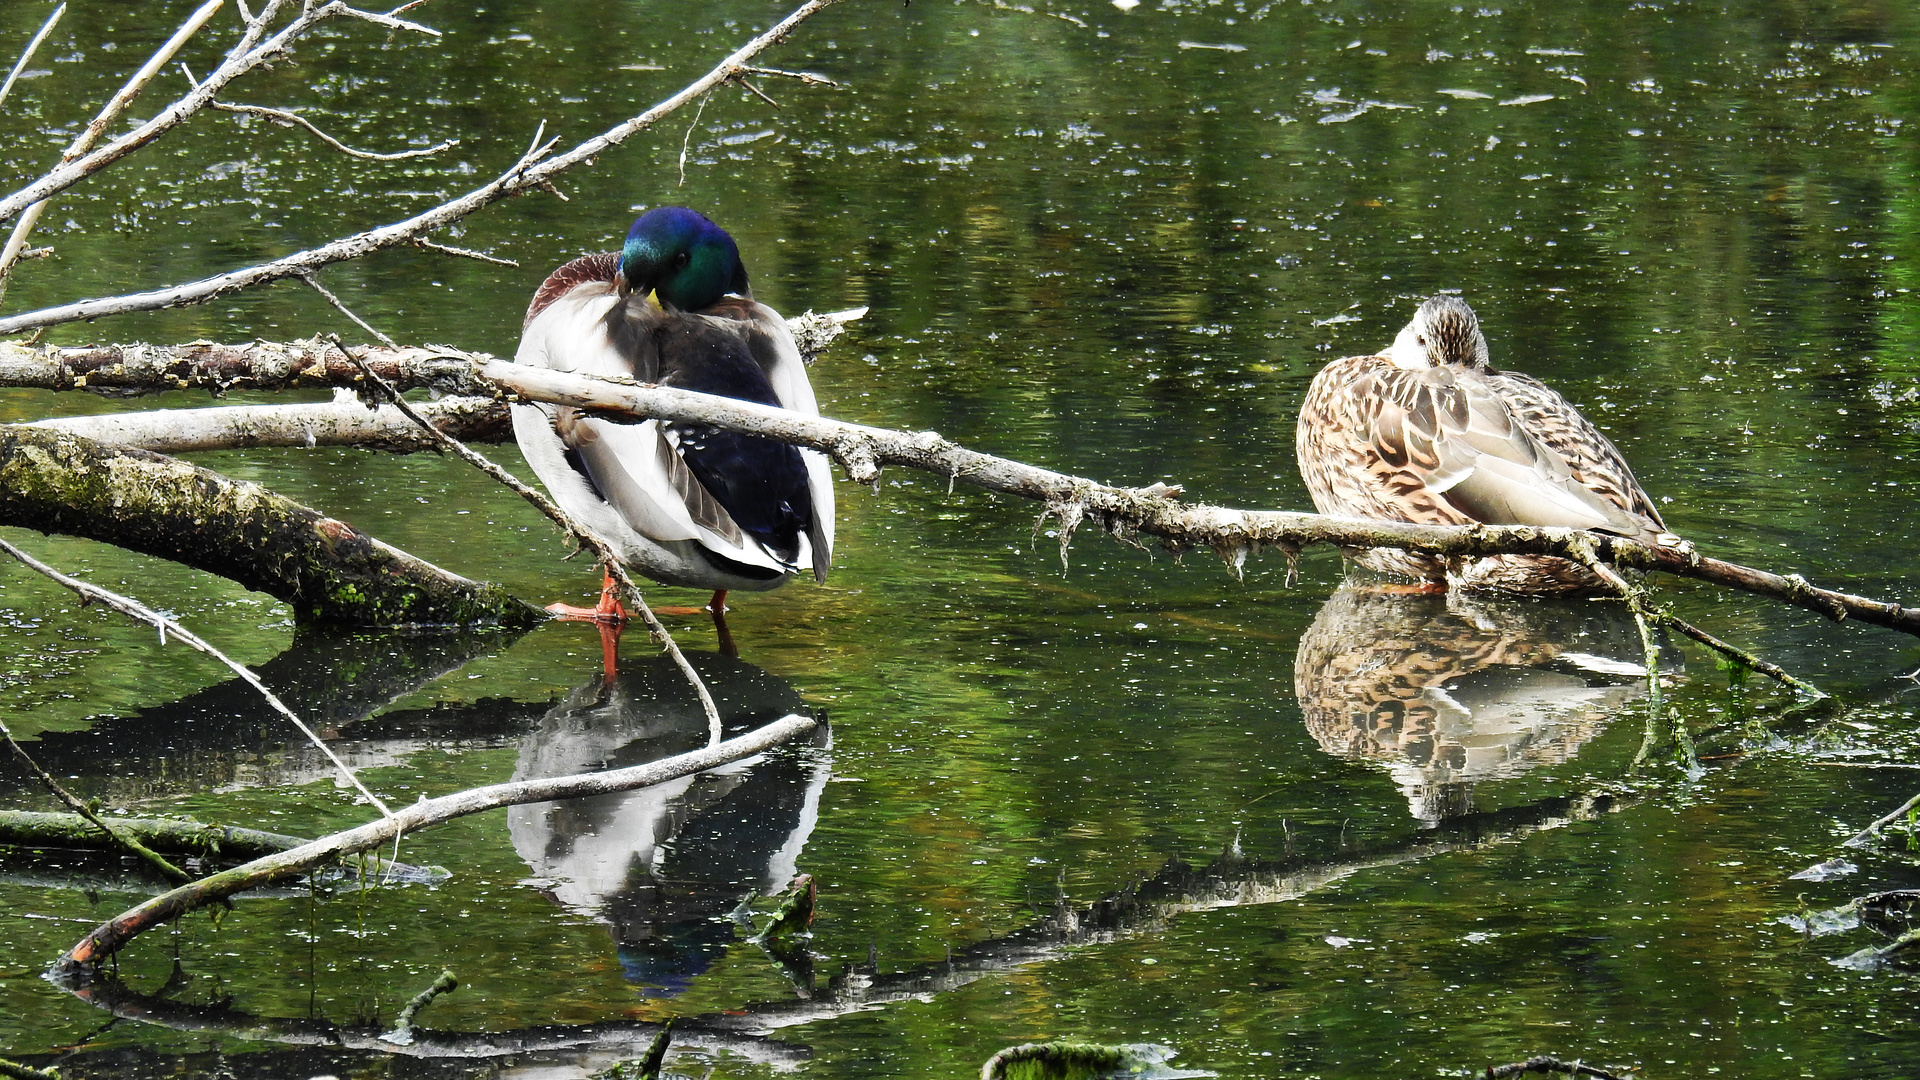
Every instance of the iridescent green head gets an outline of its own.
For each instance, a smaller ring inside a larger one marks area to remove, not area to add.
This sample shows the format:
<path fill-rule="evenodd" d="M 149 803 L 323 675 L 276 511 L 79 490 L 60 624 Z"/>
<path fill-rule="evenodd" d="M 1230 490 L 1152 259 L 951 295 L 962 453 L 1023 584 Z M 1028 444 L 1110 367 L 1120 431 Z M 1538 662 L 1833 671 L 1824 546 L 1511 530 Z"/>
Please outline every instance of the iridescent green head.
<path fill-rule="evenodd" d="M 728 292 L 749 296 L 747 276 L 739 257 L 737 246 L 729 234 L 703 215 L 684 207 L 661 207 L 650 210 L 634 222 L 625 241 L 619 265 L 620 280 L 626 290 L 655 294 L 663 304 L 680 310 L 697 311 L 712 305 Z"/>

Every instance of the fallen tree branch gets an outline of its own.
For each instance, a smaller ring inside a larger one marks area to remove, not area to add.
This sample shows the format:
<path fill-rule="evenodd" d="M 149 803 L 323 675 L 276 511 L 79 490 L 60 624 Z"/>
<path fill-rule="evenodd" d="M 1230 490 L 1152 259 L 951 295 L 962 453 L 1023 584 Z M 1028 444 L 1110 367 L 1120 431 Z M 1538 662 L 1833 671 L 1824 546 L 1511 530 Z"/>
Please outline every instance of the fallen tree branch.
<path fill-rule="evenodd" d="M 819 721 L 796 713 L 707 748 L 636 766 L 597 773 L 496 784 L 416 802 L 393 815 L 212 876 L 148 900 L 96 928 L 56 962 L 50 975 L 70 986 L 84 980 L 91 966 L 109 957 L 139 933 L 237 892 L 293 877 L 338 858 L 371 850 L 406 834 L 459 817 L 506 806 L 630 790 L 698 773 L 766 751 L 812 730 Z"/>
<path fill-rule="evenodd" d="M 479 376 L 476 365 L 492 356 L 439 347 L 355 348 L 355 360 L 324 337 L 305 341 L 222 344 L 203 341 L 171 346 L 112 344 L 66 347 L 0 342 L 0 387 L 87 392 L 104 396 L 134 396 L 189 389 L 204 390 L 218 397 L 232 391 L 280 391 L 335 387 L 358 387 L 363 381 L 361 361 L 401 392 L 425 389 L 441 395 L 496 397 L 499 389 Z M 803 358 L 810 363 L 846 326 L 864 316 L 866 308 L 828 313 L 806 313 L 786 320 Z"/>
<path fill-rule="evenodd" d="M 1209 548 L 1236 568 L 1257 548 L 1276 547 L 1291 558 L 1308 546 L 1395 547 L 1442 556 L 1551 555 L 1578 560 L 1585 551 L 1604 563 L 1700 580 L 1783 601 L 1838 620 L 1850 619 L 1920 636 L 1920 608 L 1815 587 L 1798 575 L 1782 575 L 1616 537 L 1548 527 L 1420 525 L 1279 511 L 1251 511 L 1180 502 L 1177 487 L 1121 488 L 968 450 L 932 432 L 909 433 L 809 416 L 733 399 L 526 367 L 479 354 L 430 349 L 366 350 L 369 364 L 396 387 L 431 386 L 445 393 L 510 393 L 526 399 L 569 405 L 612 419 L 658 418 L 710 424 L 823 450 L 836 459 L 856 482 L 876 483 L 883 465 L 900 464 L 992 491 L 1040 501 L 1058 522 L 1063 553 L 1080 523 L 1089 522 L 1130 545 L 1150 535 L 1175 552 Z M 363 378 L 339 351 L 319 344 L 271 345 L 193 345 L 170 351 L 133 346 L 57 349 L 0 344 L 0 385 L 127 392 L 188 387 L 265 389 L 324 385 L 353 386 Z"/>
<path fill-rule="evenodd" d="M 162 455 L 107 446 L 64 433 L 0 424 L 0 522 L 103 541 L 224 576 L 290 604 L 301 622 L 366 626 L 471 625 L 528 626 L 547 619 L 547 614 L 514 598 L 497 586 L 453 575 L 253 483 L 234 480 Z"/>
<path fill-rule="evenodd" d="M 1850 618 L 1920 636 L 1920 609 L 1818 588 L 1798 575 L 1780 575 L 1622 538 L 1564 528 L 1484 525 L 1422 525 L 1281 511 L 1251 511 L 1179 502 L 1178 489 L 1117 487 L 967 450 L 931 432 L 907 433 L 813 417 L 747 402 L 488 360 L 480 364 L 480 374 L 521 397 L 571 406 L 611 419 L 657 418 L 705 423 L 819 449 L 833 456 L 856 482 L 876 483 L 884 464 L 901 464 L 989 490 L 1041 501 L 1059 523 L 1062 552 L 1083 520 L 1124 542 L 1138 545 L 1139 535 L 1153 536 L 1175 552 L 1210 548 L 1235 569 L 1257 548 L 1277 547 L 1291 558 L 1307 546 L 1322 544 L 1348 548 L 1394 547 L 1442 556 L 1477 558 L 1497 554 L 1550 555 L 1577 560 L 1587 552 L 1607 564 L 1708 581 L 1801 606 L 1837 620 Z"/>
<path fill-rule="evenodd" d="M 737 79 L 755 56 L 785 39 L 797 26 L 838 0 L 809 0 L 776 25 L 745 44 L 688 86 L 643 112 L 555 157 L 548 157 L 552 143 L 536 143 L 501 175 L 468 193 L 405 220 L 369 230 L 268 262 L 174 287 L 114 297 L 85 300 L 0 319 L 0 335 L 110 315 L 198 304 L 236 290 L 310 273 L 322 267 L 413 241 L 501 200 L 523 192 L 550 187 L 553 177 L 602 153 L 723 84 Z M 138 147 L 130 141 L 169 118 L 175 123 L 206 105 L 223 86 L 244 69 L 231 59 L 188 95 L 134 133 L 0 200 L 0 222 L 80 179 L 82 166 L 105 167 L 113 158 L 91 164 L 119 147 L 116 157 Z M 368 16 L 335 0 L 302 14 L 295 24 L 244 57 L 249 68 L 256 53 L 285 48 L 292 35 L 330 13 Z M 161 126 L 145 139 L 157 137 Z"/>

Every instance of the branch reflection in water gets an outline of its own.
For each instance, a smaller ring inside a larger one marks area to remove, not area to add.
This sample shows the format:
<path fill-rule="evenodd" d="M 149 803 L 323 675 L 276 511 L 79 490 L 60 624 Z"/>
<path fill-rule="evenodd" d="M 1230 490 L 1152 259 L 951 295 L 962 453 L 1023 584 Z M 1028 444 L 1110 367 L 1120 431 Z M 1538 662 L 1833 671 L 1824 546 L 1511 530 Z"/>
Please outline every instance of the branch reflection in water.
<path fill-rule="evenodd" d="M 721 956 L 737 935 L 731 915 L 745 900 L 784 889 L 796 872 L 799 855 L 816 824 L 820 795 L 829 777 L 829 730 L 822 724 L 809 744 L 788 747 L 714 770 L 650 788 L 558 803 L 525 804 L 507 811 L 512 843 L 553 900 L 566 909 L 610 926 L 625 975 L 649 997 L 676 996 Z M 685 677 L 666 658 L 624 659 L 617 677 L 595 676 L 554 707 L 522 742 L 515 781 L 643 763 L 706 746 L 709 724 Z M 686 654 L 715 698 L 729 735 L 809 708 L 787 681 L 742 661 L 712 653 Z"/>
<path fill-rule="evenodd" d="M 1473 811 L 1473 786 L 1568 761 L 1623 708 L 1646 695 L 1644 659 L 1636 626 L 1624 603 L 1394 592 L 1349 580 L 1328 600 L 1301 639 L 1296 658 L 1295 689 L 1309 733 L 1332 755 L 1378 763 L 1390 772 L 1416 817 L 1426 828 Z M 1679 654 L 1663 651 L 1662 670 L 1678 670 Z"/>

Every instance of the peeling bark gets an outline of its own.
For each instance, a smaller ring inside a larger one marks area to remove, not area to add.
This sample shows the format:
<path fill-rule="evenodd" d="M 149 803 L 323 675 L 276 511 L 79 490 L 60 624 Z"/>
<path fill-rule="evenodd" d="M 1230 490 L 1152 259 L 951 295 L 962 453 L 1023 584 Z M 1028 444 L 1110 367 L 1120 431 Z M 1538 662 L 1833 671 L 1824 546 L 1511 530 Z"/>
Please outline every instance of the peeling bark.
<path fill-rule="evenodd" d="M 173 347 L 132 344 L 76 347 L 29 346 L 11 342 L 0 343 L 0 385 L 59 391 L 84 390 L 102 394 L 133 396 L 174 390 L 203 389 L 217 396 L 235 390 L 280 391 L 305 388 L 355 387 L 365 376 L 335 344 L 317 340 L 287 343 L 256 342 L 237 346 L 198 341 Z M 376 373 L 400 390 L 427 388 L 443 394 L 491 396 L 493 390 L 475 378 L 472 360 L 466 354 L 425 348 L 389 349 L 371 347 L 361 350 Z"/>
<path fill-rule="evenodd" d="M 110 447 L 68 434 L 0 424 L 0 522 L 94 539 L 218 574 L 289 603 L 301 623 L 385 627 L 495 624 L 524 627 L 545 619 L 546 614 L 494 586 L 453 575 L 268 490 L 150 452 Z"/>

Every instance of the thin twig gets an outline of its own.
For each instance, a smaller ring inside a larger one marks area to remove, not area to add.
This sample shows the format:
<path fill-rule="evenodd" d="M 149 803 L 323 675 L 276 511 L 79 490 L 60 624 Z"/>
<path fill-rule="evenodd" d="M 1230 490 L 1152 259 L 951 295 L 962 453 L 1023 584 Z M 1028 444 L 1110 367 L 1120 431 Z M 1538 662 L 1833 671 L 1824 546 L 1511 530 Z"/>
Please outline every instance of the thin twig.
<path fill-rule="evenodd" d="M 18 77 L 38 48 L 64 14 L 67 5 L 63 2 L 51 14 L 28 44 L 0 88 L 0 104 L 3 104 Z"/>
<path fill-rule="evenodd" d="M 686 166 L 691 138 L 698 125 L 710 96 L 702 96 L 694 118 L 689 124 L 683 139 L 683 143 L 678 160 L 678 186 L 684 186 L 686 181 Z"/>
<path fill-rule="evenodd" d="M 516 261 L 472 250 L 445 245 L 419 237 L 415 237 L 410 241 L 413 246 L 454 256 L 471 259 L 505 267 L 518 268 L 520 264 Z"/>
<path fill-rule="evenodd" d="M 842 84 L 832 79 L 816 73 L 747 65 L 742 67 L 742 73 L 771 77 L 788 78 L 812 85 L 821 85 L 840 89 Z"/>
<path fill-rule="evenodd" d="M 1826 693 L 1780 667 L 1730 643 L 1724 641 L 1663 609 L 1655 609 L 1652 613 L 1657 621 L 1671 626 L 1684 635 L 1759 673 L 1816 699 L 1828 698 Z"/>
<path fill-rule="evenodd" d="M 1683 767 L 1690 773 L 1699 768 L 1698 756 L 1691 734 L 1677 717 L 1670 718 L 1665 708 L 1659 674 L 1659 649 L 1652 632 L 1655 617 L 1648 607 L 1644 590 L 1629 582 L 1612 567 L 1600 559 L 1589 541 L 1574 546 L 1574 558 L 1619 594 L 1629 605 L 1641 641 L 1648 688 L 1648 719 L 1642 743 L 1633 762 L 1635 768 L 1642 763 L 1659 737 L 1662 720 L 1670 720 L 1669 727 L 1681 750 Z"/>
<path fill-rule="evenodd" d="M 780 103 L 751 83 L 743 76 L 734 80 L 737 84 L 760 98 L 770 106 L 777 109 L 782 108 Z"/>
<path fill-rule="evenodd" d="M 297 113 L 263 106 L 235 104 L 213 101 L 209 106 L 218 111 L 260 116 L 276 122 L 300 126 L 335 150 L 360 159 L 391 162 L 433 155 L 459 145 L 459 140 L 447 140 L 432 147 L 389 153 L 382 153 L 357 149 L 342 143 Z"/>
<path fill-rule="evenodd" d="M 338 7 L 343 14 L 392 29 L 412 31 L 439 38 L 442 34 L 436 29 L 417 23 L 395 17 L 395 13 L 406 10 L 419 5 L 408 4 L 396 9 L 394 13 L 383 14 L 366 11 L 350 7 L 337 1 L 329 6 Z"/>
<path fill-rule="evenodd" d="M 195 11 L 106 104 L 95 118 L 77 137 L 61 157 L 61 164 L 66 165 L 87 152 L 142 91 L 151 80 L 212 17 L 225 0 L 209 0 Z M 42 200 L 25 208 L 0 255 L 0 293 L 4 293 L 7 277 L 20 258 L 28 237 L 46 207 L 46 201 Z"/>
<path fill-rule="evenodd" d="M 271 707 L 291 721 L 336 768 L 353 787 L 385 816 L 392 817 L 392 811 L 365 787 L 353 772 L 304 721 L 267 688 L 250 669 L 240 664 L 189 631 L 176 621 L 132 599 L 84 581 L 70 577 L 41 562 L 1 538 L 0 552 L 10 556 L 39 573 L 77 593 L 83 604 L 97 599 L 127 616 L 157 627 L 163 646 L 169 633 L 181 642 L 223 664 L 259 693 Z"/>
<path fill-rule="evenodd" d="M 131 835 L 100 818 L 87 804 L 65 788 L 20 746 L 5 723 L 0 721 L 0 736 L 26 766 L 56 798 L 107 836 L 111 842 L 153 866 L 169 881 L 176 885 L 191 882 L 192 877 Z"/>
<path fill-rule="evenodd" d="M 1871 824 L 1845 842 L 1842 847 L 1862 847 L 1881 829 L 1903 817 L 1920 805 L 1920 795 L 1916 795 L 1896 809 Z"/>

